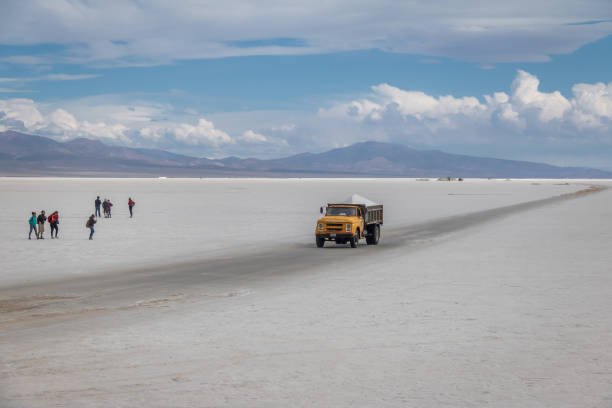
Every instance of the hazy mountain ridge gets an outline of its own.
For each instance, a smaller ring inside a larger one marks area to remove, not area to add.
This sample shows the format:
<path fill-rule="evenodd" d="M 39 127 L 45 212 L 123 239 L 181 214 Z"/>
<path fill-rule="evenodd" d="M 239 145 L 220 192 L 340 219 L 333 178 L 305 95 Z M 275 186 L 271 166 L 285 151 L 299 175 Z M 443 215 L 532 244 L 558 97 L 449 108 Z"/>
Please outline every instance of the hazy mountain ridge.
<path fill-rule="evenodd" d="M 0 133 L 0 175 L 117 176 L 173 176 L 196 177 L 232 176 L 243 177 L 253 176 L 272 177 L 297 176 L 305 177 L 312 176 L 324 177 L 339 176 L 418 177 L 439 177 L 444 176 L 463 177 L 604 178 L 612 178 L 612 173 L 596 169 L 573 167 L 560 167 L 538 163 L 450 154 L 435 150 L 417 150 L 401 145 L 376 142 L 363 142 L 317 154 L 303 153 L 285 158 L 266 160 L 251 158 L 244 159 L 233 157 L 218 159 L 197 158 L 154 149 L 134 148 L 107 145 L 97 140 L 77 139 L 65 142 L 58 142 L 48 138 L 9 131 Z"/>

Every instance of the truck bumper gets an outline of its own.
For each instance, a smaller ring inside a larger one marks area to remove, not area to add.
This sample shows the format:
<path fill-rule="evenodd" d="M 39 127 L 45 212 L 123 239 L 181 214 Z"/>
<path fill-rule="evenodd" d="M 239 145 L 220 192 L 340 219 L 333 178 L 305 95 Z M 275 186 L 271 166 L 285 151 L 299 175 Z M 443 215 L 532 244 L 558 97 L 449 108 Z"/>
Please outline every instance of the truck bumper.
<path fill-rule="evenodd" d="M 353 234 L 349 233 L 320 233 L 315 234 L 317 238 L 322 238 L 326 240 L 337 241 L 346 241 L 353 237 Z"/>

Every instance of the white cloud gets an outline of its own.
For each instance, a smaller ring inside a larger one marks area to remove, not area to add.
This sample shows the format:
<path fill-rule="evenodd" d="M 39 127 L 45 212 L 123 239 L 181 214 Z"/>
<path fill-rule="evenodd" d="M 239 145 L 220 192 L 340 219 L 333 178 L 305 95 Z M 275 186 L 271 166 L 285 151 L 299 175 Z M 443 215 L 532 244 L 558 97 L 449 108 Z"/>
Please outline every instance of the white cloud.
<path fill-rule="evenodd" d="M 102 75 L 92 74 L 66 74 L 59 73 L 55 74 L 49 74 L 40 76 L 30 77 L 0 77 L 0 83 L 6 83 L 19 82 L 19 83 L 39 81 L 71 81 L 89 79 L 100 77 Z"/>
<path fill-rule="evenodd" d="M 40 77 L 28 78 L 28 80 L 33 81 L 37 80 L 38 81 L 46 80 L 51 81 L 69 81 L 89 79 L 100 77 L 100 75 L 92 74 L 48 74 Z"/>
<path fill-rule="evenodd" d="M 396 112 L 405 117 L 409 116 L 419 120 L 441 119 L 453 115 L 461 115 L 474 117 L 482 115 L 487 109 L 486 105 L 481 104 L 477 98 L 473 97 L 456 98 L 450 95 L 441 96 L 437 98 L 419 91 L 407 91 L 384 83 L 373 87 L 372 99 L 362 99 L 344 103 L 340 103 L 328 109 L 320 109 L 320 114 L 324 117 L 344 117 L 355 120 L 361 120 L 368 119 L 374 121 L 378 121 L 391 112 Z"/>
<path fill-rule="evenodd" d="M 217 145 L 227 143 L 233 143 L 232 138 L 225 132 L 216 128 L 213 123 L 203 118 L 199 118 L 197 126 L 193 126 L 188 124 L 182 124 L 176 127 L 173 131 L 176 140 L 184 142 L 191 145 L 210 144 Z"/>
<path fill-rule="evenodd" d="M 401 114 L 405 116 L 410 115 L 420 119 L 424 117 L 433 118 L 449 115 L 455 115 L 459 114 L 468 115 L 472 115 L 477 114 L 485 110 L 485 106 L 481 105 L 477 98 L 471 97 L 456 98 L 450 95 L 442 96 L 435 98 L 419 91 L 405 91 L 387 84 L 381 84 L 372 88 L 374 92 L 381 96 L 387 106 L 391 103 L 395 104 Z"/>
<path fill-rule="evenodd" d="M 79 123 L 73 115 L 62 109 L 57 109 L 51 114 L 50 114 L 48 119 L 51 124 L 56 126 L 63 131 L 71 132 L 72 131 L 76 131 L 79 127 Z"/>
<path fill-rule="evenodd" d="M 399 89 L 386 83 L 371 87 L 372 92 L 368 97 L 346 102 L 339 102 L 326 109 L 319 109 L 320 118 L 343 120 L 363 125 L 371 134 L 383 137 L 387 135 L 412 135 L 422 143 L 434 143 L 442 138 L 448 139 L 449 134 L 467 138 L 478 135 L 481 140 L 491 139 L 485 135 L 499 133 L 500 126 L 516 134 L 528 131 L 535 134 L 552 134 L 560 133 L 578 135 L 581 128 L 596 128 L 602 131 L 612 129 L 612 84 L 578 84 L 573 87 L 573 98 L 568 99 L 558 91 L 547 93 L 539 91 L 539 79 L 520 69 L 511 86 L 511 93 L 497 92 L 483 97 L 484 102 L 473 96 L 459 98 L 449 95 L 436 97 L 420 91 Z"/>
<path fill-rule="evenodd" d="M 36 104 L 33 100 L 27 99 L 10 99 L 8 100 L 0 100 L 0 121 L 6 122 L 10 120 L 11 121 L 21 122 L 26 129 L 34 128 L 43 121 L 43 116 L 37 108 Z"/>
<path fill-rule="evenodd" d="M 70 109 L 56 108 L 45 114 L 35 101 L 28 99 L 0 99 L 0 126 L 4 129 L 10 129 L 51 136 L 64 140 L 80 137 L 103 139 L 130 144 L 140 139 L 153 142 L 165 142 L 172 141 L 193 146 L 205 145 L 216 146 L 235 143 L 234 139 L 226 132 L 218 128 L 210 121 L 200 117 L 195 125 L 178 121 L 157 122 L 158 119 L 166 113 L 161 106 L 125 105 L 113 105 L 109 104 L 93 105 L 79 101 L 70 105 Z M 244 135 L 251 142 L 261 142 L 264 136 L 248 130 Z"/>
<path fill-rule="evenodd" d="M 131 141 L 126 133 L 128 128 L 121 123 L 109 124 L 100 121 L 94 122 L 83 121 L 79 122 L 72 114 L 61 108 L 55 110 L 46 116 L 42 114 L 35 101 L 28 99 L 11 99 L 7 100 L 0 100 L 0 124 L 2 128 L 58 136 L 62 139 L 68 139 L 78 137 L 103 138 L 125 142 Z"/>
<path fill-rule="evenodd" d="M 139 133 L 143 138 L 155 141 L 159 141 L 169 136 L 176 141 L 193 146 L 206 145 L 219 146 L 225 144 L 231 144 L 235 143 L 231 136 L 225 132 L 215 127 L 213 123 L 204 118 L 200 118 L 195 126 L 187 123 L 168 123 L 161 125 L 152 125 L 141 128 Z"/>
<path fill-rule="evenodd" d="M 164 128 L 156 127 L 144 127 L 139 130 L 139 135 L 145 139 L 151 140 L 155 142 L 157 142 L 161 140 L 161 139 L 165 137 L 166 130 Z"/>
<path fill-rule="evenodd" d="M 573 92 L 575 96 L 577 106 L 583 110 L 590 111 L 599 116 L 612 119 L 612 83 L 605 84 L 599 83 L 594 85 L 584 84 L 578 84 L 573 87 Z"/>
<path fill-rule="evenodd" d="M 324 117 L 345 117 L 360 121 L 368 117 L 374 120 L 380 119 L 380 112 L 385 109 L 382 105 L 367 99 L 349 101 L 348 103 L 339 103 L 328 109 L 320 109 L 319 114 Z"/>
<path fill-rule="evenodd" d="M 140 65 L 166 63 L 179 59 L 212 58 L 243 55 L 282 54 L 303 54 L 379 48 L 390 51 L 412 53 L 427 56 L 442 56 L 483 63 L 518 61 L 545 61 L 553 54 L 569 53 L 590 42 L 612 34 L 612 23 L 604 21 L 594 24 L 568 24 L 610 17 L 609 1 L 556 2 L 552 14 L 548 3 L 528 0 L 516 0 L 512 2 L 488 2 L 485 8 L 479 0 L 455 2 L 403 2 L 392 1 L 360 2 L 349 0 L 333 0 L 321 2 L 262 0 L 255 4 L 249 0 L 231 0 L 220 2 L 186 0 L 170 3 L 162 0 L 153 0 L 145 2 L 110 0 L 104 2 L 47 0 L 25 0 L 16 2 L 4 2 L 0 22 L 0 43 L 18 45 L 49 43 L 64 45 L 65 49 L 52 55 L 8 56 L 4 60 L 20 64 L 69 62 L 117 65 Z M 294 41 L 271 41 L 280 38 L 298 39 Z"/>
<path fill-rule="evenodd" d="M 246 131 L 245 131 L 241 137 L 240 139 L 247 142 L 252 143 L 264 143 L 268 141 L 267 137 L 250 129 Z"/>
<path fill-rule="evenodd" d="M 539 119 L 543 122 L 548 122 L 554 119 L 561 119 L 564 115 L 571 107 L 570 102 L 558 91 L 550 93 L 544 93 L 539 91 L 539 80 L 533 75 L 519 69 L 517 77 L 513 83 L 512 103 L 520 110 L 526 110 L 533 109 L 537 110 Z"/>
<path fill-rule="evenodd" d="M 488 106 L 488 109 L 494 111 L 494 116 L 505 122 L 512 123 L 519 127 L 524 127 L 524 121 L 520 117 L 518 112 L 514 110 L 514 108 L 510 102 L 510 98 L 505 92 L 495 92 L 493 96 L 487 95 L 483 95 Z"/>
<path fill-rule="evenodd" d="M 128 144 L 131 140 L 126 133 L 129 129 L 125 126 L 121 124 L 111 124 L 111 125 L 101 122 L 92 123 L 85 121 L 81 123 L 78 133 L 81 135 L 101 139 L 108 139 L 116 141 L 121 141 Z"/>

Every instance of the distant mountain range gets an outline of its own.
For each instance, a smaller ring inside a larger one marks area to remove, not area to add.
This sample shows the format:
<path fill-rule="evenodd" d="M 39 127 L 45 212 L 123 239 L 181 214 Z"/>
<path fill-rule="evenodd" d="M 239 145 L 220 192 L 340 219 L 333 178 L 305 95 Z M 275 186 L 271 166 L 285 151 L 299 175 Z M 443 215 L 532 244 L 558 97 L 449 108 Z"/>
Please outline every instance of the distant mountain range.
<path fill-rule="evenodd" d="M 130 148 L 107 145 L 99 141 L 87 139 L 77 139 L 65 142 L 58 142 L 49 138 L 24 134 L 12 131 L 0 132 L 0 176 L 82 176 L 155 177 L 159 176 L 176 177 L 476 177 L 513 178 L 612 178 L 612 172 L 580 167 L 560 167 L 538 163 L 457 155 L 434 150 L 417 150 L 401 145 L 376 142 L 365 142 L 316 154 L 304 153 L 280 159 L 263 160 L 251 158 L 243 159 L 232 157 L 221 159 L 196 158 L 153 149 Z"/>

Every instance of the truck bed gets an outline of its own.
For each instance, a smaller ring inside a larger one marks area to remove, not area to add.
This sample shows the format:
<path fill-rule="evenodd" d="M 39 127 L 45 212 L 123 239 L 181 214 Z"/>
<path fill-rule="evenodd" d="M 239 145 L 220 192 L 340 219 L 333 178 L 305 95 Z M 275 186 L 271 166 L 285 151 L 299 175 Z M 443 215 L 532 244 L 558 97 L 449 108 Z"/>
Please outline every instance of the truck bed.
<path fill-rule="evenodd" d="M 370 224 L 378 224 L 382 225 L 384 217 L 383 216 L 383 205 L 372 206 L 366 207 L 364 212 L 365 216 L 365 223 L 369 225 Z"/>

